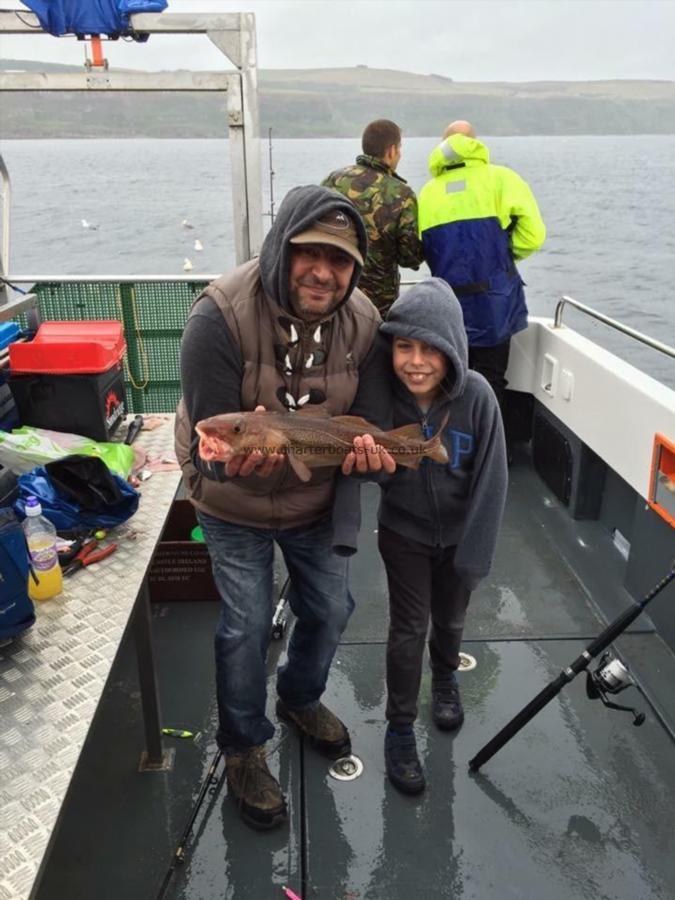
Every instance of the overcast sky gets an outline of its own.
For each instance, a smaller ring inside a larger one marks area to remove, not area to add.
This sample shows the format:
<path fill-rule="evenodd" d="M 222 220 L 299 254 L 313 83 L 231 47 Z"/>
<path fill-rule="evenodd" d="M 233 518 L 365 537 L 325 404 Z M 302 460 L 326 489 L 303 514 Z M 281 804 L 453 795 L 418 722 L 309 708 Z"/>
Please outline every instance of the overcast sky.
<path fill-rule="evenodd" d="M 459 81 L 498 81 L 625 79 L 675 79 L 675 0 L 290 0 L 243 0 L 169 0 L 168 12 L 250 11 L 256 14 L 259 68 L 349 67 L 357 65 L 445 75 Z M 106 54 L 112 66 L 154 69 L 169 68 L 223 68 L 223 58 L 205 37 L 169 37 L 152 35 L 148 44 L 138 45 L 119 41 L 106 47 Z M 4 58 L 21 58 L 80 64 L 83 58 L 83 45 L 70 37 L 58 39 L 47 36 L 1 36 L 0 55 Z M 0 9 L 25 9 L 19 0 L 0 0 Z"/>

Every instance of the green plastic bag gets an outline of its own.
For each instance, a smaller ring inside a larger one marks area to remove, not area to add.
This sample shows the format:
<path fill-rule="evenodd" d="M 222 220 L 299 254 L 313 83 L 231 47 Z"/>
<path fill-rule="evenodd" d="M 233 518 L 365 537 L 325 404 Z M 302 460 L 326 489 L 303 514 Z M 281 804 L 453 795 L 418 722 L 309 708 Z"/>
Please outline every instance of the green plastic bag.
<path fill-rule="evenodd" d="M 134 458 L 133 448 L 123 443 L 97 442 L 80 435 L 54 431 L 27 426 L 8 432 L 0 431 L 0 464 L 19 474 L 27 472 L 36 467 L 72 454 L 78 454 L 100 458 L 113 473 L 127 480 L 132 469 Z"/>

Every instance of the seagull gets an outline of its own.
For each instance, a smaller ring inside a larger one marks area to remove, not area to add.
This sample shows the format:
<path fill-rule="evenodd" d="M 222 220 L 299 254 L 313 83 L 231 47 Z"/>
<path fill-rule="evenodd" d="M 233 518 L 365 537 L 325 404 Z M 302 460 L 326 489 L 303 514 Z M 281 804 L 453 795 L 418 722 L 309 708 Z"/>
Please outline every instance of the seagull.
<path fill-rule="evenodd" d="M 187 218 L 182 220 L 182 226 L 186 229 L 192 229 L 195 227 L 190 223 L 189 222 Z"/>
<path fill-rule="evenodd" d="M 189 258 L 185 258 L 183 266 L 183 270 L 186 271 L 190 271 L 193 269 L 193 265 L 190 259 Z"/>
<path fill-rule="evenodd" d="M 81 219 L 81 223 L 83 228 L 91 230 L 97 230 L 99 226 L 89 223 L 85 218 Z"/>
<path fill-rule="evenodd" d="M 194 243 L 194 250 L 197 251 L 201 251 L 203 250 L 203 246 L 200 240 L 196 239 Z"/>

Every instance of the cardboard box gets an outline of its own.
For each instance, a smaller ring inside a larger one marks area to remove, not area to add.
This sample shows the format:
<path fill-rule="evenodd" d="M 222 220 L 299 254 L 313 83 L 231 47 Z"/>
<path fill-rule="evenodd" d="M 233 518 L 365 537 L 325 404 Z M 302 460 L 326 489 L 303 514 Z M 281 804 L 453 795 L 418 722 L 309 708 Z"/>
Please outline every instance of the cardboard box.
<path fill-rule="evenodd" d="M 163 533 L 154 555 L 148 578 L 151 602 L 162 602 L 196 600 L 220 600 L 212 575 L 210 557 L 205 543 L 191 540 L 191 531 L 198 525 L 193 505 L 187 500 L 175 500 L 172 506 Z"/>

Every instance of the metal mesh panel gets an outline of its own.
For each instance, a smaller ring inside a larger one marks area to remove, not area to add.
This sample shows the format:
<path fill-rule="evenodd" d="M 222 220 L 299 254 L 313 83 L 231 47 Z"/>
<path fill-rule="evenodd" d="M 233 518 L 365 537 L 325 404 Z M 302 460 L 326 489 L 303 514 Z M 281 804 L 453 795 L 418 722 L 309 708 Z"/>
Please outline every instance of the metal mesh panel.
<path fill-rule="evenodd" d="M 146 330 L 129 334 L 127 344 L 127 358 L 134 380 L 137 384 L 146 378 L 151 382 L 159 382 L 179 380 L 179 344 L 183 329 L 172 332 L 155 332 Z M 144 353 L 147 358 L 147 365 L 143 357 Z"/>
<path fill-rule="evenodd" d="M 105 283 L 75 283 L 73 284 L 42 284 L 35 287 L 34 291 L 40 299 L 40 315 L 43 320 L 86 320 L 90 319 L 111 320 L 120 318 L 116 298 L 119 292 L 118 285 Z"/>
<path fill-rule="evenodd" d="M 123 323 L 127 347 L 125 381 L 129 410 L 135 413 L 173 411 L 180 396 L 179 346 L 184 326 L 193 300 L 205 287 L 205 282 L 177 282 L 127 283 L 121 284 L 97 282 L 93 283 L 53 283 L 36 285 L 34 290 L 40 301 L 41 320 L 63 320 L 115 319 Z M 22 316 L 22 327 L 28 324 Z"/>
<path fill-rule="evenodd" d="M 137 325 L 142 330 L 177 330 L 182 333 L 193 300 L 201 291 L 205 285 L 184 283 L 145 283 L 124 287 L 133 289 L 135 293 L 137 312 Z"/>
<path fill-rule="evenodd" d="M 174 382 L 150 383 L 141 390 L 132 387 L 127 389 L 127 399 L 130 410 L 134 412 L 155 413 L 173 412 L 181 395 L 181 388 L 179 380 Z"/>

